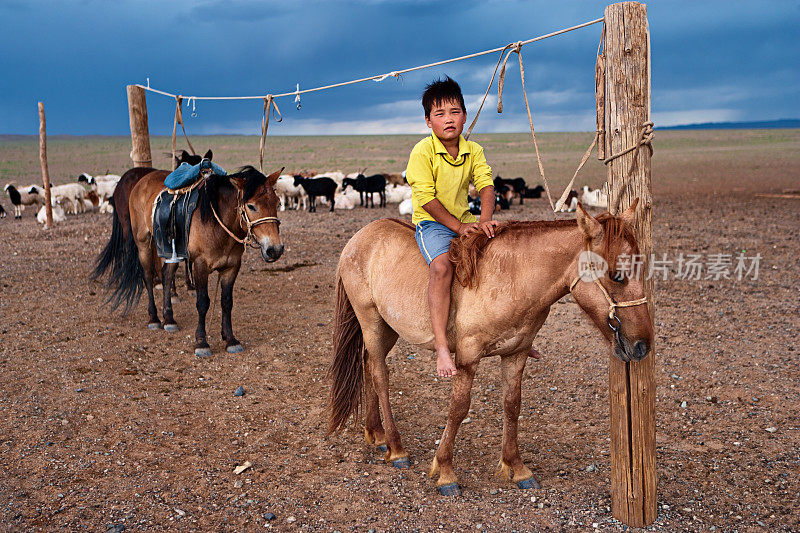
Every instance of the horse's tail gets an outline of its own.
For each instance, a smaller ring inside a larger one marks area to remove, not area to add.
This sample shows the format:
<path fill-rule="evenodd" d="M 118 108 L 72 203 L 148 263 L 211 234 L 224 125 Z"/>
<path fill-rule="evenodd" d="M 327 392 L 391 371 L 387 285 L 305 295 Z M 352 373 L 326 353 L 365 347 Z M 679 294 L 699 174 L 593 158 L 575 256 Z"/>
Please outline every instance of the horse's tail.
<path fill-rule="evenodd" d="M 117 259 L 109 280 L 109 286 L 112 291 L 107 301 L 114 310 L 124 301 L 125 305 L 123 313 L 127 314 L 138 302 L 144 283 L 144 271 L 139 258 L 139 252 L 133 235 L 133 231 L 129 231 L 127 237 L 120 247 L 121 251 Z"/>
<path fill-rule="evenodd" d="M 108 269 L 111 268 L 110 278 L 116 277 L 123 263 L 124 249 L 124 235 L 122 226 L 117 213 L 114 195 L 108 200 L 112 208 L 112 231 L 110 239 L 96 259 L 94 268 L 90 276 L 90 280 L 96 280 L 103 276 Z"/>
<path fill-rule="evenodd" d="M 329 410 L 328 435 L 344 427 L 351 415 L 358 413 L 362 400 L 364 361 L 366 354 L 362 330 L 343 285 L 341 277 L 337 276 L 338 282 L 336 296 L 334 326 L 334 349 L 333 359 L 327 375 L 333 380 L 330 391 Z"/>

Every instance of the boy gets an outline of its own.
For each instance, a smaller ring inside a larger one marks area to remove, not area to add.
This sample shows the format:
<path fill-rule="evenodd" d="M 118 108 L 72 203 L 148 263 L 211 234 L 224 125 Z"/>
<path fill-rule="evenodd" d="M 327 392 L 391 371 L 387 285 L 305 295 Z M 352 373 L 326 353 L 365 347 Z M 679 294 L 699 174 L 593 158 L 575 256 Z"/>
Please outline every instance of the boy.
<path fill-rule="evenodd" d="M 406 173 L 407 180 L 412 188 L 413 222 L 416 226 L 415 236 L 420 250 L 429 266 L 428 300 L 434 336 L 434 347 L 437 357 L 437 374 L 442 377 L 451 377 L 457 373 L 449 348 L 446 335 L 453 270 L 448 253 L 451 240 L 457 236 L 482 230 L 490 238 L 494 237 L 497 221 L 492 220 L 495 198 L 491 169 L 487 163 L 481 146 L 474 142 L 465 140 L 461 135 L 466 119 L 466 109 L 459 85 L 450 77 L 428 84 L 421 98 L 427 125 L 433 133 L 418 143 L 411 152 Z M 470 180 L 481 195 L 481 213 L 479 222 L 468 210 L 467 195 Z"/>

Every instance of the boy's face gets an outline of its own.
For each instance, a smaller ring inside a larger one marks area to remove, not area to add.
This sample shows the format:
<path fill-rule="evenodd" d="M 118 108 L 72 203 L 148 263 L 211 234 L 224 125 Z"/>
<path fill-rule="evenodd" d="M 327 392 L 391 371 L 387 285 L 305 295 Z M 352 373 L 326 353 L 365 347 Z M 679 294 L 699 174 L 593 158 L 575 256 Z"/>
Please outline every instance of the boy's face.
<path fill-rule="evenodd" d="M 457 140 L 463 131 L 466 119 L 466 114 L 457 101 L 451 100 L 437 103 L 432 106 L 430 114 L 426 119 L 427 126 L 432 129 L 433 133 L 442 141 L 450 141 Z"/>

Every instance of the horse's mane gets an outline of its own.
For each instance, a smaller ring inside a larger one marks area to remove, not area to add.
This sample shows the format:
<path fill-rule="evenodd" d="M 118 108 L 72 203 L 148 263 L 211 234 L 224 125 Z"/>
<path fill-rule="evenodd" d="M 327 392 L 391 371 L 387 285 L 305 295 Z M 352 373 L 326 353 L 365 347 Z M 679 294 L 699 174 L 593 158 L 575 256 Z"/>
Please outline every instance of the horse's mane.
<path fill-rule="evenodd" d="M 542 220 L 526 221 L 510 221 L 502 223 L 496 228 L 495 237 L 491 240 L 482 232 L 476 232 L 453 239 L 449 252 L 449 258 L 454 267 L 456 278 L 461 285 L 468 288 L 472 288 L 477 285 L 477 277 L 479 265 L 485 249 L 489 243 L 502 242 L 510 236 L 522 233 L 529 233 L 538 232 L 553 228 L 577 226 L 577 219 L 546 221 Z M 616 261 L 624 241 L 629 242 L 633 248 L 633 253 L 638 255 L 638 247 L 631 229 L 609 213 L 605 212 L 597 216 L 596 220 L 603 226 L 605 236 L 602 253 L 609 266 L 609 272 L 614 272 L 616 267 Z"/>
<path fill-rule="evenodd" d="M 265 184 L 267 180 L 266 176 L 249 164 L 240 168 L 234 173 L 223 176 L 212 174 L 200 185 L 199 189 L 198 208 L 203 222 L 207 222 L 212 215 L 212 207 L 219 213 L 219 196 L 221 191 L 235 188 L 231 180 L 234 179 L 242 179 L 245 183 L 242 200 L 245 202 L 252 198 L 259 189 Z"/>

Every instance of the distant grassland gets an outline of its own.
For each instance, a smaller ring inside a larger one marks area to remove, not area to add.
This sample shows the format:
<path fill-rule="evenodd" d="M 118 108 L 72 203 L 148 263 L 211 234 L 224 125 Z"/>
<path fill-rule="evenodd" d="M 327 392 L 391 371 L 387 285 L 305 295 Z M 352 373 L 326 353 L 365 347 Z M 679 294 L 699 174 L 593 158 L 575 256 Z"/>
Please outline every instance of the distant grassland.
<path fill-rule="evenodd" d="M 787 188 L 800 188 L 800 129 L 770 129 L 766 130 L 721 130 L 657 131 L 654 143 L 653 186 L 656 193 L 664 194 L 698 192 L 754 191 L 777 192 Z M 285 172 L 340 170 L 347 173 L 366 168 L 366 173 L 399 172 L 405 168 L 408 154 L 421 135 L 392 135 L 388 136 L 270 136 L 267 141 L 265 156 L 265 171 L 286 167 Z M 74 181 L 79 173 L 99 174 L 108 172 L 121 174 L 131 166 L 129 137 L 72 136 L 50 136 L 48 140 L 48 160 L 51 179 L 56 184 Z M 496 175 L 507 177 L 523 176 L 530 183 L 540 183 L 534 149 L 529 134 L 475 134 L 472 139 L 484 146 L 486 156 Z M 547 176 L 556 194 L 566 185 L 592 139 L 592 133 L 545 133 L 537 135 Z M 0 136 L 0 182 L 37 183 L 41 180 L 37 136 Z M 201 154 L 211 147 L 216 162 L 229 170 L 245 164 L 258 165 L 258 136 L 192 136 L 191 141 Z M 593 155 L 576 180 L 576 184 L 597 186 L 605 181 L 605 168 Z M 170 137 L 157 136 L 150 138 L 155 167 L 171 168 L 168 154 L 171 143 Z M 186 147 L 179 139 L 178 148 Z"/>

